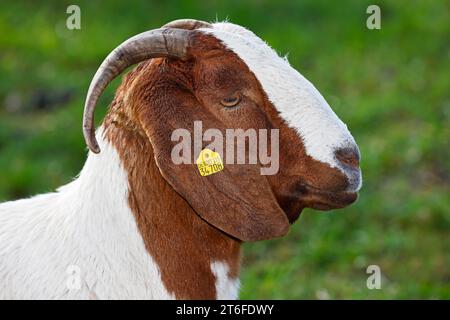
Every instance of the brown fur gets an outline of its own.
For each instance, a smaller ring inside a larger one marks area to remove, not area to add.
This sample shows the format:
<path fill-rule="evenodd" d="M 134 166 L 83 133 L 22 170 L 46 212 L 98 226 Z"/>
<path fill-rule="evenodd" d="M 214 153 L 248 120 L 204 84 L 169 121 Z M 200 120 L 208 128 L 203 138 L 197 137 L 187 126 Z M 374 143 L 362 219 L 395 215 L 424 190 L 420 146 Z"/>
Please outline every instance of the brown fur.
<path fill-rule="evenodd" d="M 125 109 L 121 100 L 122 95 L 138 73 L 142 65 L 127 77 L 122 86 L 123 90 L 119 92 L 105 121 L 106 136 L 118 151 L 125 169 L 128 173 L 130 186 L 129 201 L 147 250 L 159 266 L 162 279 L 168 291 L 174 294 L 180 299 L 212 299 L 216 297 L 214 276 L 211 271 L 210 264 L 214 261 L 224 261 L 230 266 L 230 277 L 234 278 L 238 276 L 240 253 L 240 242 L 228 236 L 204 222 L 192 209 L 186 201 L 163 179 L 155 162 L 152 147 L 144 132 L 134 127 L 134 121 L 125 120 Z"/>
<path fill-rule="evenodd" d="M 305 206 L 325 209 L 344 206 L 355 200 L 355 196 L 341 192 L 347 185 L 346 178 L 338 171 L 307 156 L 302 142 L 296 133 L 285 124 L 267 98 L 256 78 L 239 58 L 227 50 L 212 36 L 197 34 L 192 40 L 191 54 L 196 58 L 185 62 L 168 59 L 155 59 L 145 62 L 125 77 L 105 120 L 106 136 L 117 149 L 129 178 L 129 203 L 148 251 L 160 268 L 162 279 L 167 289 L 179 298 L 207 299 L 216 297 L 215 282 L 210 266 L 212 261 L 224 261 L 230 266 L 230 277 L 237 278 L 239 269 L 240 240 L 255 240 L 279 236 L 287 232 L 288 220 L 293 223 Z M 193 120 L 202 120 L 206 129 L 212 127 L 221 129 L 230 128 L 280 128 L 280 172 L 273 176 L 260 176 L 259 165 L 226 165 L 224 171 L 208 177 L 200 177 L 194 165 L 175 165 L 171 162 L 170 153 L 174 143 L 170 141 L 170 132 L 176 128 L 192 128 Z M 221 100 L 237 93 L 242 97 L 238 108 L 230 111 L 219 104 Z"/>

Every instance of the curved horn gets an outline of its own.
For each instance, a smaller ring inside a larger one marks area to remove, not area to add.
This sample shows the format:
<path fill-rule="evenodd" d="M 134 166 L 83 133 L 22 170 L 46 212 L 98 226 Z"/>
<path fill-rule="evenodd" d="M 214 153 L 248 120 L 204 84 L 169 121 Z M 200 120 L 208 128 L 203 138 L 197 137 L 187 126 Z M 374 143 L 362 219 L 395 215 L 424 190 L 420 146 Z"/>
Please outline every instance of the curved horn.
<path fill-rule="evenodd" d="M 169 57 L 183 59 L 189 59 L 187 51 L 189 44 L 189 39 L 190 31 L 181 29 L 162 28 L 144 32 L 128 39 L 112 51 L 103 62 L 92 79 L 88 92 L 85 103 L 83 119 L 83 133 L 86 143 L 91 151 L 95 153 L 99 153 L 100 149 L 95 136 L 94 121 L 94 113 L 96 104 L 100 96 L 108 84 L 124 70 L 128 67 L 139 62 L 152 58 L 159 57 Z"/>
<path fill-rule="evenodd" d="M 213 28 L 212 24 L 209 23 L 204 21 L 192 19 L 178 19 L 180 20 L 175 20 L 168 23 L 163 26 L 165 28 L 175 28 L 180 29 L 193 30 L 201 28 Z"/>

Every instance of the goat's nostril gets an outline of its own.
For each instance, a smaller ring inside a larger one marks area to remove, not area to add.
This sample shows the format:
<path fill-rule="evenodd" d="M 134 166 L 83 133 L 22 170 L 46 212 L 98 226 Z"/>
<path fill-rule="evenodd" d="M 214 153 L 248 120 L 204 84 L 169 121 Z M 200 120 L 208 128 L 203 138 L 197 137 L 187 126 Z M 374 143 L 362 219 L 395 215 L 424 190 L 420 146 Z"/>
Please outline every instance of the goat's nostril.
<path fill-rule="evenodd" d="M 360 156 L 359 151 L 357 148 L 343 148 L 336 151 L 335 152 L 335 156 L 338 161 L 345 165 L 358 169 L 359 167 Z"/>

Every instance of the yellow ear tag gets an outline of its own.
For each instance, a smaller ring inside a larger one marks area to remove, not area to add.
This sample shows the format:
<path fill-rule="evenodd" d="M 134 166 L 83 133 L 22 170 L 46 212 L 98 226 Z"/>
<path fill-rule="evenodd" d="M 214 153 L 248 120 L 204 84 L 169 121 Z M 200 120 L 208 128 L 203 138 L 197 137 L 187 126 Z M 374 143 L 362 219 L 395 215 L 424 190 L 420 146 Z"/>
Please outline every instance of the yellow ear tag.
<path fill-rule="evenodd" d="M 206 176 L 222 171 L 224 167 L 222 160 L 219 154 L 205 147 L 200 153 L 196 161 L 201 176 Z"/>

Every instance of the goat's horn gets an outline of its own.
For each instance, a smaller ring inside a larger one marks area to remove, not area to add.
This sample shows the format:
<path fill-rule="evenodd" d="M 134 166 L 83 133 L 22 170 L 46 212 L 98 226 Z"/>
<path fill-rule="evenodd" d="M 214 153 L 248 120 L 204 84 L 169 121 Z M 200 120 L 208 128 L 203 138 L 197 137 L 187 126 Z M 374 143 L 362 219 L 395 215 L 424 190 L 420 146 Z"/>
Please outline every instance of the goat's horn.
<path fill-rule="evenodd" d="M 193 30 L 201 28 L 212 28 L 213 26 L 209 23 L 204 21 L 192 19 L 178 19 L 180 20 L 175 20 L 168 23 L 163 26 L 163 27 L 168 28 L 173 28 L 182 29 Z"/>
<path fill-rule="evenodd" d="M 159 57 L 169 57 L 183 59 L 188 59 L 189 36 L 192 31 L 174 28 L 161 28 L 142 33 L 130 38 L 121 44 L 110 53 L 103 62 L 92 79 L 88 92 L 85 103 L 83 119 L 83 133 L 86 143 L 91 151 L 95 153 L 99 153 L 100 149 L 95 136 L 94 121 L 94 113 L 96 104 L 100 96 L 108 84 L 124 70 L 128 67 L 139 62 L 152 58 Z"/>

